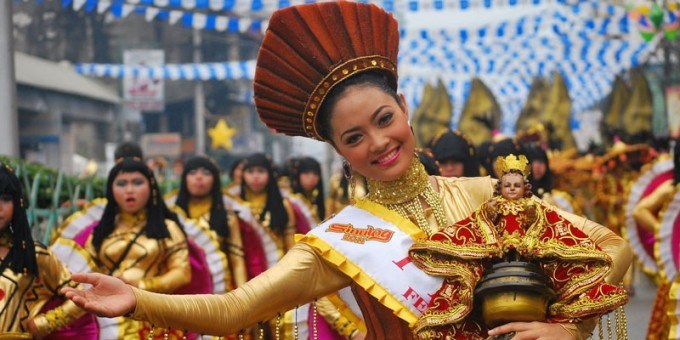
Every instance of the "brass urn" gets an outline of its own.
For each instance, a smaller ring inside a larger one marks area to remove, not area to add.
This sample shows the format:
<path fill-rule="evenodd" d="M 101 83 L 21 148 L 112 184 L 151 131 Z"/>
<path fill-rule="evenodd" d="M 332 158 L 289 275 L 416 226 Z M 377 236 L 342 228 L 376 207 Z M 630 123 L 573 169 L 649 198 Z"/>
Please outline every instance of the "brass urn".
<path fill-rule="evenodd" d="M 482 318 L 485 324 L 490 329 L 511 322 L 545 321 L 549 304 L 556 295 L 550 286 L 548 277 L 544 275 L 535 263 L 520 261 L 507 261 L 494 264 L 485 270 L 484 275 L 477 285 L 474 292 L 475 302 L 480 309 Z"/>

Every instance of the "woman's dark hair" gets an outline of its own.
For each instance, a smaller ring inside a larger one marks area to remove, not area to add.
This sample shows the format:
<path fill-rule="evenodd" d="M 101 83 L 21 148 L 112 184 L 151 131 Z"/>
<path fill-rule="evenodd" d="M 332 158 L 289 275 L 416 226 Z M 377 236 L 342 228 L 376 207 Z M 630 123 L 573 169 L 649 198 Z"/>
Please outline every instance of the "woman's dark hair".
<path fill-rule="evenodd" d="M 463 177 L 478 177 L 480 174 L 479 164 L 473 144 L 459 131 L 447 130 L 434 138 L 430 143 L 431 150 L 436 160 L 440 162 L 450 161 L 452 160 L 463 164 L 464 172 Z"/>
<path fill-rule="evenodd" d="M 118 145 L 114 151 L 114 160 L 117 160 L 125 158 L 136 158 L 143 159 L 143 152 L 141 146 L 135 142 L 131 141 L 125 141 Z"/>
<path fill-rule="evenodd" d="M 203 156 L 197 156 L 188 160 L 184 168 L 181 178 L 181 182 L 178 196 L 175 204 L 183 210 L 188 213 L 189 209 L 188 206 L 191 195 L 188 190 L 186 177 L 192 171 L 201 168 L 208 170 L 211 174 L 213 178 L 212 186 L 210 192 L 211 200 L 210 217 L 209 224 L 211 229 L 221 236 L 227 238 L 230 236 L 230 231 L 228 226 L 227 213 L 222 196 L 220 174 L 219 170 L 215 164 L 209 159 Z"/>
<path fill-rule="evenodd" d="M 526 156 L 523 147 L 516 141 L 513 139 L 507 138 L 500 141 L 493 143 L 489 148 L 489 149 L 486 161 L 487 171 L 488 174 L 495 178 L 501 178 L 496 175 L 493 166 L 493 161 L 499 157 L 505 157 L 511 154 L 513 154 L 517 156 L 522 155 Z"/>
<path fill-rule="evenodd" d="M 319 181 L 314 189 L 317 193 L 312 203 L 316 207 L 316 211 L 319 219 L 324 220 L 325 216 L 324 190 L 320 163 L 315 159 L 311 157 L 303 157 L 292 161 L 292 173 L 291 184 L 293 192 L 305 195 L 306 193 L 300 182 L 300 175 L 308 172 L 312 172 L 319 176 Z"/>
<path fill-rule="evenodd" d="M 428 175 L 435 176 L 440 176 L 439 166 L 433 155 L 431 151 L 427 149 L 416 149 L 417 154 L 420 161 L 423 164 Z"/>
<path fill-rule="evenodd" d="M 402 104 L 401 100 L 396 91 L 397 90 L 390 85 L 390 81 L 388 77 L 382 73 L 375 71 L 367 71 L 353 76 L 339 83 L 329 91 L 318 112 L 318 121 L 319 135 L 325 140 L 332 143 L 331 138 L 332 132 L 330 124 L 331 113 L 337 103 L 347 89 L 353 86 L 357 86 L 374 87 L 384 92 L 394 98 L 397 103 Z"/>
<path fill-rule="evenodd" d="M 674 170 L 674 184 L 676 184 L 680 183 L 680 139 L 676 140 L 675 139 L 674 151 L 673 149 Z"/>
<path fill-rule="evenodd" d="M 234 181 L 234 174 L 238 166 L 244 162 L 246 158 L 242 157 L 238 157 L 234 159 L 229 170 L 229 178 L 233 183 Z"/>
<path fill-rule="evenodd" d="M 13 214 L 12 219 L 7 227 L 2 233 L 11 233 L 12 246 L 8 253 L 3 261 L 7 267 L 17 274 L 26 272 L 36 277 L 38 276 L 38 267 L 36 258 L 35 247 L 25 209 L 25 202 L 20 181 L 9 166 L 0 162 L 0 196 L 2 199 L 9 198 L 1 196 L 10 196 L 13 203 Z"/>
<path fill-rule="evenodd" d="M 494 196 L 501 196 L 502 176 L 508 174 L 516 174 L 524 178 L 524 189 L 523 198 L 530 198 L 532 195 L 532 186 L 528 179 L 524 177 L 523 173 L 518 170 L 512 169 L 499 176 L 500 178 L 496 183 L 494 187 Z"/>
<path fill-rule="evenodd" d="M 270 215 L 270 228 L 282 236 L 289 221 L 288 214 L 283 202 L 283 198 L 277 184 L 277 179 L 274 173 L 271 160 L 261 153 L 257 153 L 245 158 L 244 171 L 253 167 L 261 167 L 266 169 L 269 178 L 265 190 L 267 197 L 265 207 L 258 218 L 261 221 L 263 221 L 268 212 Z M 240 197 L 245 200 L 246 198 L 246 183 L 245 178 L 241 183 Z"/>
<path fill-rule="evenodd" d="M 529 180 L 532 186 L 532 192 L 539 197 L 543 197 L 543 194 L 551 192 L 553 188 L 553 175 L 550 169 L 549 160 L 545 151 L 540 146 L 533 144 L 524 144 L 524 149 L 529 162 L 532 163 L 536 161 L 539 162 L 543 162 L 546 166 L 546 171 L 542 178 L 536 179 L 533 171 L 529 176 Z"/>
<path fill-rule="evenodd" d="M 107 181 L 106 192 L 107 204 L 101 219 L 93 231 L 93 246 L 98 253 L 102 243 L 115 229 L 115 218 L 119 211 L 119 208 L 113 194 L 113 184 L 117 176 L 121 173 L 131 173 L 138 172 L 148 179 L 150 189 L 150 196 L 146 205 L 147 219 L 147 223 L 144 227 L 144 233 L 148 238 L 161 239 L 170 237 L 165 220 L 169 219 L 173 221 L 183 230 L 181 224 L 176 215 L 168 209 L 159 193 L 159 188 L 152 171 L 140 160 L 136 158 L 124 158 L 113 167 L 109 173 Z"/>

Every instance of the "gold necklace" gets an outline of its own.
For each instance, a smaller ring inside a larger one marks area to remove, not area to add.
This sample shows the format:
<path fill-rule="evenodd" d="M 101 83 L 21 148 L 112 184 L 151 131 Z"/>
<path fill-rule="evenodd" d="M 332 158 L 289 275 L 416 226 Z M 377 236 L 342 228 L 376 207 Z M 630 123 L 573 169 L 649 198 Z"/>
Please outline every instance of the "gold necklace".
<path fill-rule="evenodd" d="M 406 173 L 399 178 L 393 181 L 386 182 L 369 179 L 367 178 L 368 189 L 369 193 L 366 197 L 370 200 L 386 206 L 387 208 L 396 212 L 403 217 L 409 219 L 413 218 L 420 229 L 424 231 L 429 235 L 443 228 L 449 224 L 442 205 L 437 194 L 433 188 L 424 167 L 417 157 L 413 157 L 410 165 Z M 426 219 L 425 213 L 420 198 L 423 198 L 433 211 L 438 228 L 433 231 Z"/>

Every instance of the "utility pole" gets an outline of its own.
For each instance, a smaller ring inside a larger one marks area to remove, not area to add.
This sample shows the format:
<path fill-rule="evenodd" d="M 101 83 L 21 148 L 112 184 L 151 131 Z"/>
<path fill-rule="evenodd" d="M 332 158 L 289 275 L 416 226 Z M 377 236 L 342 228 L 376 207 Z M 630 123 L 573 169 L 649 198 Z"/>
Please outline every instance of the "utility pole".
<path fill-rule="evenodd" d="M 0 123 L 0 154 L 16 157 L 19 156 L 18 120 L 16 98 L 16 89 L 13 44 L 12 5 L 14 1 L 0 1 Z"/>
<path fill-rule="evenodd" d="M 205 154 L 205 100 L 203 88 L 203 82 L 199 79 L 195 79 L 194 94 L 195 92 L 194 105 L 195 131 L 195 152 L 197 155 L 201 155 Z M 193 59 L 193 63 L 200 63 L 202 59 L 201 47 L 202 41 L 200 31 L 195 29 L 193 32 L 193 48 L 194 46 Z"/>

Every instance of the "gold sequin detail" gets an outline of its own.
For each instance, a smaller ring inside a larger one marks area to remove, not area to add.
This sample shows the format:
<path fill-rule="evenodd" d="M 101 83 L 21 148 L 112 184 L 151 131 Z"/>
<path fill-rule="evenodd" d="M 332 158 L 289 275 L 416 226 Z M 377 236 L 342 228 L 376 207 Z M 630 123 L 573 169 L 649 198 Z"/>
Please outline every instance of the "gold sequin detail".
<path fill-rule="evenodd" d="M 396 212 L 403 217 L 413 219 L 420 229 L 424 231 L 429 235 L 445 227 L 450 223 L 445 215 L 443 207 L 439 199 L 438 195 L 433 188 L 424 167 L 417 157 L 413 157 L 408 170 L 405 174 L 396 180 L 388 182 L 367 179 L 369 193 L 367 197 L 370 200 L 383 205 Z M 438 228 L 433 230 L 426 219 L 425 212 L 421 202 L 420 198 L 424 199 L 431 209 L 437 222 Z"/>

